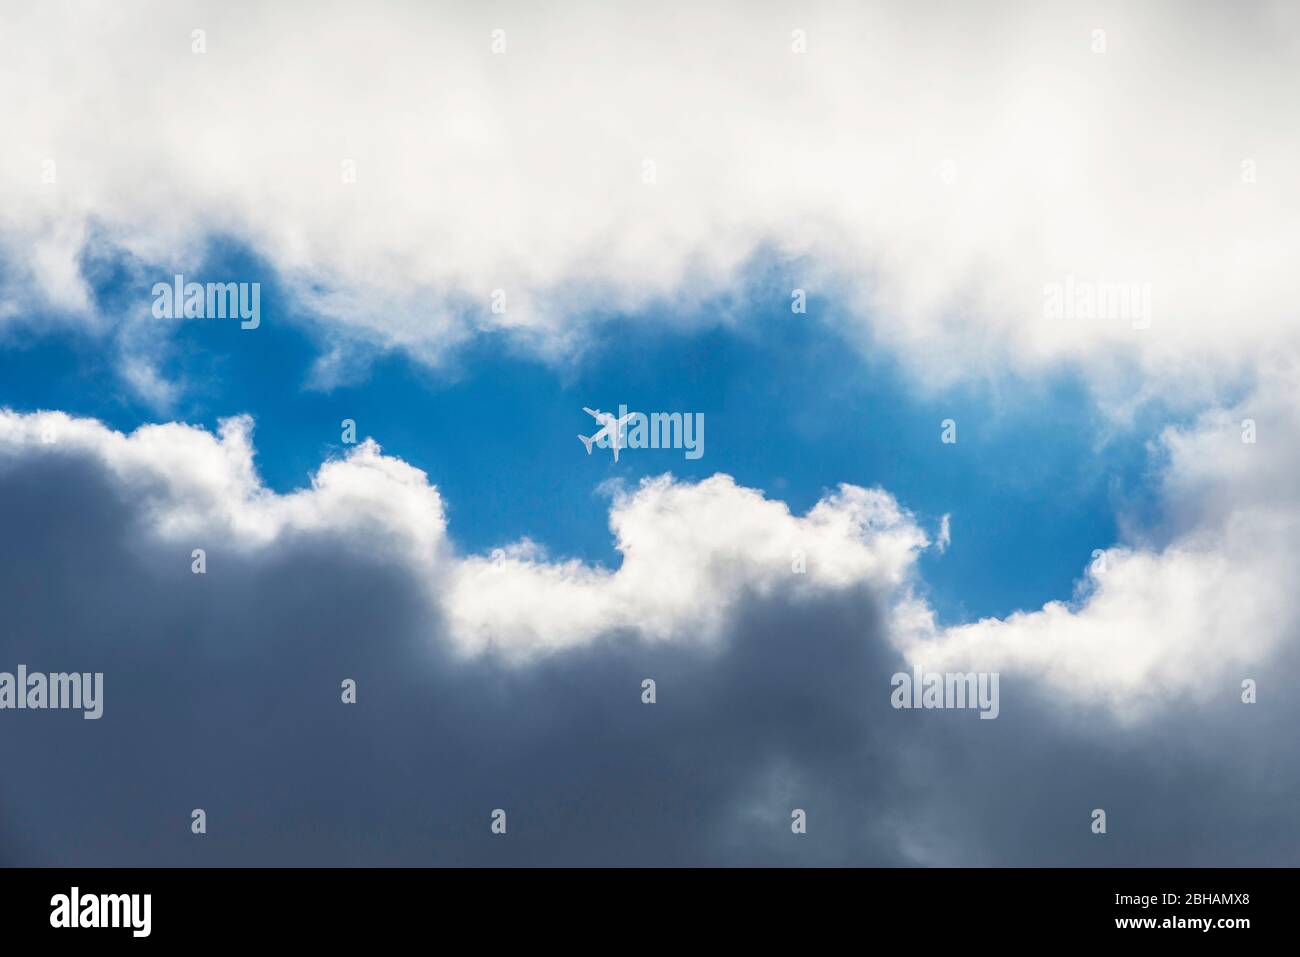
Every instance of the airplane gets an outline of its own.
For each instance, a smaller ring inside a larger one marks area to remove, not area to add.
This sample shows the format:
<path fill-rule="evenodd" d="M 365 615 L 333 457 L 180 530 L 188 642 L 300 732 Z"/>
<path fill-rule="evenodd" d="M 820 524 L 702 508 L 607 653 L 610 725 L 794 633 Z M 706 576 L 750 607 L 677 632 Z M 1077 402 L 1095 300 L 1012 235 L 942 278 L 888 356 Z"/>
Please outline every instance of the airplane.
<path fill-rule="evenodd" d="M 591 454 L 593 443 L 604 437 L 609 439 L 613 450 L 614 463 L 618 462 L 619 450 L 624 441 L 626 423 L 636 414 L 629 413 L 619 418 L 599 410 L 583 407 L 584 411 L 593 416 L 603 427 L 590 437 L 581 435 L 577 436 L 583 441 L 589 456 Z"/>

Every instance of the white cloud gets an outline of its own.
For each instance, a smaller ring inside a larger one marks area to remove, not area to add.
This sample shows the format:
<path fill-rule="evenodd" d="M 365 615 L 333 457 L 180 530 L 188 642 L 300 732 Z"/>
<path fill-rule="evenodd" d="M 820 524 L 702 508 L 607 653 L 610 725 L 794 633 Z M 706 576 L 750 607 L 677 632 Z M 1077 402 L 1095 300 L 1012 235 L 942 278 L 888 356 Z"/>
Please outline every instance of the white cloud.
<path fill-rule="evenodd" d="M 459 564 L 448 599 L 448 611 L 455 629 L 472 648 L 498 645 L 519 652 L 585 643 L 611 631 L 635 630 L 647 639 L 708 640 L 721 633 L 747 595 L 786 590 L 844 589 L 867 584 L 887 599 L 903 586 L 917 550 L 928 544 L 924 535 L 888 493 L 845 485 L 823 499 L 803 518 L 792 515 L 786 506 L 719 474 L 696 484 L 677 483 L 669 475 L 648 481 L 614 502 L 609 522 L 623 561 L 617 572 L 573 562 L 551 562 L 529 542 L 486 558 L 472 557 Z"/>
<path fill-rule="evenodd" d="M 127 383 L 135 393 L 157 410 L 168 411 L 175 405 L 180 393 L 180 388 L 177 383 L 168 380 L 162 376 L 156 366 L 138 354 L 127 354 L 123 357 L 121 371 Z"/>
<path fill-rule="evenodd" d="M 1293 639 L 1299 623 L 1293 584 L 1300 579 L 1300 488 L 1295 479 L 1300 462 L 1300 387 L 1281 375 L 1236 408 L 1205 413 L 1192 427 L 1167 430 L 1159 443 L 1167 462 L 1163 480 L 1163 521 L 1153 521 L 1147 540 L 1108 549 L 1089 569 L 1073 602 L 1052 601 L 1040 610 L 943 629 L 936 628 L 926 609 L 917 607 L 899 636 L 913 661 L 933 670 L 985 670 L 1029 674 L 1041 680 L 1042 691 L 1068 701 L 1100 704 L 1124 718 L 1136 718 L 1176 695 L 1202 700 L 1233 700 L 1244 678 L 1259 679 L 1276 652 Z M 1256 443 L 1243 442 L 1242 421 L 1256 419 Z"/>
<path fill-rule="evenodd" d="M 142 426 L 128 436 L 111 430 L 94 420 L 70 417 L 60 412 L 21 414 L 0 410 L 0 462 L 36 454 L 86 456 L 106 467 L 136 506 L 146 531 L 176 542 L 239 548 L 262 548 L 287 535 L 325 531 L 335 533 L 347 546 L 363 548 L 410 563 L 417 573 L 435 568 L 444 542 L 445 523 L 440 496 L 421 471 L 382 453 L 372 441 L 363 442 L 346 459 L 324 462 L 309 488 L 280 496 L 263 486 L 253 463 L 252 420 L 244 415 L 223 421 L 218 435 L 180 423 Z"/>
<path fill-rule="evenodd" d="M 883 4 L 605 6 L 342 4 L 129 4 L 104 17 L 96 5 L 50 3 L 11 13 L 0 43 L 0 84 L 17 91 L 2 107 L 9 149 L 0 164 L 1 234 L 12 256 L 8 314 L 33 309 L 32 288 L 63 310 L 85 306 L 76 256 L 90 235 L 119 244 L 162 269 L 196 269 L 205 237 L 222 234 L 249 243 L 327 317 L 335 336 L 399 346 L 431 362 L 482 327 L 504 327 L 545 354 L 565 356 L 580 339 L 586 310 L 629 311 L 659 300 L 670 312 L 726 287 L 759 250 L 806 257 L 804 288 L 847 291 L 849 311 L 934 379 L 1064 359 L 1085 360 L 1100 385 L 1131 361 L 1155 388 L 1195 389 L 1220 375 L 1253 366 L 1262 346 L 1294 349 L 1300 278 L 1290 264 L 1300 229 L 1300 136 L 1290 121 L 1300 33 L 1290 4 L 1187 10 L 1183 5 L 953 5 L 942 9 Z M 1042 286 L 1066 280 L 1151 283 L 1154 313 L 1150 330 L 1119 320 L 1045 320 Z M 507 313 L 489 312 L 492 289 L 507 291 Z M 191 30 L 206 29 L 207 53 L 191 53 Z M 791 30 L 806 30 L 807 53 L 791 53 Z M 507 53 L 491 53 L 490 32 L 506 30 Z M 57 160 L 57 183 L 40 179 L 47 158 Z M 1106 29 L 1106 53 L 1091 51 L 1096 27 Z M 343 161 L 355 161 L 356 183 L 342 183 Z M 657 183 L 642 182 L 644 160 L 656 163 Z M 1254 162 L 1255 182 L 1242 182 L 1245 160 Z"/>
<path fill-rule="evenodd" d="M 721 633 L 747 595 L 768 595 L 783 588 L 808 594 L 870 586 L 885 601 L 904 589 L 917 550 L 928 545 L 925 536 L 888 493 L 845 485 L 825 497 L 804 517 L 721 474 L 691 485 L 663 475 L 615 498 L 609 521 L 624 562 L 615 572 L 574 561 L 551 561 L 528 540 L 483 556 L 458 557 L 448 541 L 442 499 L 423 471 L 387 455 L 368 439 L 342 459 L 324 462 L 308 488 L 280 496 L 262 485 L 254 465 L 250 418 L 225 419 L 218 435 L 179 423 L 145 426 L 126 436 L 95 421 L 52 412 L 25 414 L 0 411 L 0 464 L 34 455 L 82 455 L 103 464 L 115 477 L 123 497 L 133 502 L 146 534 L 189 548 L 266 549 L 299 534 L 327 535 L 370 556 L 404 563 L 425 588 L 430 602 L 444 611 L 459 649 L 470 654 L 492 649 L 514 660 L 587 643 L 613 631 L 632 630 L 646 640 L 709 641 Z M 805 572 L 795 573 L 796 556 Z"/>
<path fill-rule="evenodd" d="M 483 555 L 460 555 L 448 540 L 442 499 L 424 472 L 383 453 L 371 440 L 320 467 L 309 488 L 282 495 L 267 490 L 256 474 L 249 418 L 228 419 L 218 435 L 177 423 L 142 427 L 128 436 L 61 413 L 0 413 L 0 466 L 27 456 L 77 454 L 103 463 L 134 507 L 147 535 L 185 546 L 267 550 L 300 535 L 316 535 L 407 568 L 443 617 L 458 651 L 472 655 L 491 651 L 515 663 L 626 631 L 646 641 L 709 643 L 728 631 L 750 597 L 803 600 L 851 589 L 868 588 L 888 613 L 888 633 L 905 655 L 930 670 L 987 670 L 1032 676 L 1045 694 L 1068 702 L 1097 705 L 1125 720 L 1138 719 L 1176 697 L 1203 699 L 1235 694 L 1242 678 L 1259 676 L 1298 625 L 1292 586 L 1300 574 L 1300 497 L 1293 479 L 1300 440 L 1300 388 L 1282 382 L 1248 403 L 1212 414 L 1161 439 L 1166 458 L 1164 520 L 1153 517 L 1145 536 L 1105 550 L 1102 562 L 1090 568 L 1072 602 L 1053 601 L 1040 610 L 942 628 L 914 588 L 916 555 L 931 544 L 911 515 L 883 490 L 842 485 L 802 516 L 721 474 L 693 484 L 662 476 L 614 494 L 609 521 L 622 562 L 616 570 L 550 557 L 528 539 Z M 1248 408 L 1257 420 L 1259 441 L 1242 443 L 1240 422 Z"/>

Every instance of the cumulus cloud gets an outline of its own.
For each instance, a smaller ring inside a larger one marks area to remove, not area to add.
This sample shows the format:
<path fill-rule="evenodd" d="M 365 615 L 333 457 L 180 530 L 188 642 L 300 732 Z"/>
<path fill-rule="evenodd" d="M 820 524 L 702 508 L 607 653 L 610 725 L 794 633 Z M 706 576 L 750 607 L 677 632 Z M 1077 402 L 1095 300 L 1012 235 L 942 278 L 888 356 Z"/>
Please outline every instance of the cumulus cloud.
<path fill-rule="evenodd" d="M 916 557 L 932 544 L 910 513 L 884 490 L 841 485 L 802 516 L 721 474 L 692 484 L 664 475 L 612 493 L 610 528 L 621 562 L 616 569 L 551 556 L 527 538 L 483 554 L 461 555 L 448 539 L 442 498 L 423 471 L 383 453 L 371 439 L 320 467 L 310 487 L 281 495 L 264 488 L 256 471 L 250 418 L 225 419 L 217 435 L 179 423 L 145 426 L 128 436 L 61 413 L 0 413 L 0 462 L 75 455 L 100 463 L 135 501 L 140 536 L 184 553 L 205 545 L 227 552 L 262 553 L 304 536 L 330 536 L 350 551 L 403 563 L 443 625 L 445 638 L 460 655 L 491 654 L 508 666 L 624 633 L 641 641 L 716 646 L 747 602 L 798 595 L 807 600 L 864 589 L 879 603 L 888 640 L 928 670 L 994 671 L 1030 675 L 1040 692 L 1132 722 L 1184 695 L 1203 701 L 1230 694 L 1284 648 L 1297 622 L 1289 587 L 1300 570 L 1294 448 L 1300 447 L 1300 417 L 1295 411 L 1296 383 L 1282 378 L 1238 407 L 1207 413 L 1188 427 L 1167 429 L 1153 451 L 1164 466 L 1163 518 L 1094 556 L 1071 599 L 997 619 L 939 627 L 917 584 Z M 942 526 L 935 550 L 947 548 Z"/>
<path fill-rule="evenodd" d="M 433 567 L 446 530 L 440 497 L 421 471 L 383 454 L 373 442 L 362 443 L 349 458 L 324 463 L 309 488 L 281 497 L 263 487 L 253 462 L 252 420 L 245 415 L 224 420 L 217 435 L 179 423 L 143 426 L 128 436 L 111 430 L 96 421 L 50 412 L 22 415 L 0 411 L 0 457 L 13 462 L 33 453 L 50 457 L 83 456 L 102 464 L 140 504 L 141 533 L 175 543 L 203 537 L 234 549 L 262 548 L 282 537 L 329 529 L 360 547 L 381 547 L 420 568 Z"/>
<path fill-rule="evenodd" d="M 1296 81 L 1295 9 L 1284 3 L 1232 8 L 1171 4 L 917 6 L 861 3 L 660 5 L 652 12 L 592 3 L 482 5 L 395 3 L 362 7 L 340 4 L 134 4 L 99 17 L 97 4 L 49 3 L 11 13 L 0 47 L 10 148 L 0 165 L 1 233 L 9 266 L 1 314 L 20 319 L 38 309 L 90 310 L 82 260 L 91 236 L 161 273 L 201 268 L 205 241 L 215 236 L 247 243 L 293 290 L 305 313 L 326 316 L 333 365 L 353 341 L 395 346 L 432 363 L 486 327 L 554 357 L 570 354 L 594 318 L 661 305 L 675 315 L 731 286 L 755 256 L 774 254 L 803 264 L 804 286 L 827 295 L 851 336 L 863 331 L 902 350 L 929 380 L 1071 359 L 1105 386 L 1127 366 L 1145 371 L 1147 388 L 1186 391 L 1254 366 L 1263 347 L 1294 349 L 1299 280 L 1289 263 L 1300 219 L 1294 169 L 1300 157 L 1288 96 Z M 1071 281 L 1149 286 L 1151 328 L 1135 329 L 1128 317 L 1047 319 L 1044 285 Z M 506 293 L 504 313 L 489 309 L 496 289 Z M 504 53 L 493 53 L 493 30 L 504 31 Z"/>
<path fill-rule="evenodd" d="M 1294 642 L 1298 617 L 1293 585 L 1300 573 L 1300 492 L 1295 481 L 1300 444 L 1300 389 L 1293 375 L 1278 374 L 1238 406 L 1207 412 L 1190 426 L 1167 428 L 1156 445 L 1163 468 L 1162 516 L 1132 542 L 1097 552 L 1072 601 L 1053 601 L 1038 610 L 938 630 L 924 610 L 919 611 L 903 640 L 913 661 L 935 670 L 978 668 L 1027 674 L 1040 679 L 1043 691 L 1066 701 L 1101 705 L 1104 710 L 1131 721 L 1181 695 L 1203 702 L 1230 699 L 1240 693 L 1241 681 L 1271 671 L 1270 661 Z"/>
<path fill-rule="evenodd" d="M 0 517 L 6 525 L 3 561 L 31 570 L 39 588 L 7 575 L 0 596 L 12 623 L 0 644 L 6 662 L 105 672 L 107 706 L 93 740 L 50 713 L 15 713 L 23 733 L 4 736 L 0 756 L 25 767 L 41 766 L 43 802 L 18 778 L 6 777 L 1 855 L 7 863 L 685 863 L 903 861 L 887 820 L 856 821 L 856 803 L 887 790 L 872 766 L 839 766 L 838 757 L 886 734 L 863 717 L 886 706 L 884 696 L 860 696 L 859 681 L 885 686 L 891 652 L 882 632 L 889 592 L 924 539 L 888 495 L 845 486 L 802 518 L 721 476 L 693 485 L 660 478 L 617 498 L 611 521 L 627 559 L 614 573 L 546 565 L 522 544 L 493 559 L 457 558 L 447 542 L 440 498 L 424 474 L 366 443 L 320 469 L 309 489 L 277 496 L 257 481 L 248 419 L 227 419 L 216 436 L 182 424 L 144 427 L 128 436 L 60 413 L 0 414 Z M 789 798 L 816 807 L 826 830 L 801 846 L 789 843 Z M 536 579 L 567 582 L 557 602 L 524 603 Z M 496 843 L 484 823 L 495 806 L 509 809 L 510 840 Z M 212 822 L 203 844 L 191 844 L 187 816 L 197 805 Z M 358 705 L 343 706 L 337 690 L 345 676 L 358 681 Z M 190 547 L 207 547 L 207 574 L 191 574 Z M 808 549 L 807 573 L 797 577 L 791 566 L 793 545 Z M 646 621 L 631 619 L 606 594 L 635 602 Z M 653 708 L 640 701 L 646 676 L 662 689 Z M 48 812 L 59 826 L 29 826 Z"/>
<path fill-rule="evenodd" d="M 591 642 L 609 632 L 632 631 L 646 640 L 712 641 L 725 630 L 743 599 L 788 590 L 795 581 L 808 594 L 866 587 L 883 600 L 904 591 L 917 551 L 929 543 L 910 515 L 887 492 L 843 485 L 802 516 L 723 475 L 685 484 L 666 476 L 645 480 L 636 490 L 616 492 L 609 522 L 623 560 L 618 570 L 548 559 L 541 548 L 525 539 L 484 556 L 457 556 L 447 538 L 442 498 L 424 472 L 382 452 L 372 440 L 362 442 L 344 458 L 324 462 L 308 488 L 280 496 L 262 485 L 254 463 L 251 419 L 245 415 L 224 420 L 217 435 L 179 423 L 145 426 L 126 436 L 93 421 L 50 412 L 27 414 L 0 412 L 0 461 L 17 462 L 29 457 L 83 456 L 107 469 L 138 504 L 141 536 L 184 552 L 207 543 L 227 551 L 264 551 L 303 535 L 328 535 L 344 541 L 350 549 L 403 561 L 421 584 L 429 603 L 444 609 L 451 638 L 465 654 L 491 649 L 513 659 Z"/>
<path fill-rule="evenodd" d="M 59 413 L 0 414 L 0 563 L 12 571 L 0 579 L 0 661 L 39 669 L 104 671 L 104 717 L 91 723 L 60 712 L 6 712 L 0 762 L 20 770 L 0 783 L 0 860 L 10 864 L 819 864 L 1282 863 L 1298 835 L 1290 797 L 1299 782 L 1291 747 L 1296 707 L 1275 691 L 1295 678 L 1295 649 L 1274 656 L 1259 707 L 1173 696 L 1122 737 L 1043 698 L 1034 666 L 1008 668 L 997 722 L 966 712 L 900 712 L 889 707 L 889 674 L 907 666 L 895 634 L 921 606 L 909 591 L 911 557 L 926 541 L 907 514 L 884 493 L 843 486 L 801 517 L 722 476 L 691 485 L 660 477 L 614 501 L 610 521 L 625 562 L 612 573 L 551 561 L 523 544 L 494 557 L 458 557 L 447 540 L 441 500 L 425 474 L 367 444 L 321 468 L 310 488 L 278 496 L 257 481 L 248 420 L 228 419 L 217 436 L 180 424 L 145 427 L 127 436 Z M 1100 843 L 1088 830 L 1088 810 L 1107 807 L 1117 839 Z M 208 546 L 208 573 L 191 574 L 190 548 Z M 508 837 L 489 833 L 491 809 L 508 810 Z M 478 586 L 504 610 L 476 608 L 465 593 Z M 808 835 L 790 834 L 792 809 L 808 812 Z M 189 812 L 207 811 L 208 834 L 191 835 Z M 806 547 L 806 574 L 794 574 L 788 551 Z M 357 681 L 357 704 L 340 703 L 342 679 Z M 657 681 L 656 704 L 641 703 L 644 679 Z M 500 649 L 482 637 L 500 627 Z"/>
<path fill-rule="evenodd" d="M 683 485 L 666 476 L 644 482 L 635 493 L 618 495 L 609 520 L 623 562 L 616 572 L 576 562 L 550 562 L 529 542 L 484 557 L 470 557 L 457 568 L 447 605 L 451 623 L 473 648 L 499 643 L 521 650 L 586 643 L 611 630 L 633 630 L 648 639 L 713 639 L 725 630 L 742 600 L 788 590 L 797 581 L 807 593 L 868 586 L 884 597 L 903 586 L 918 549 L 928 544 L 923 533 L 887 492 L 844 486 L 821 501 L 804 518 L 793 516 L 782 502 L 767 500 L 757 491 L 738 487 L 729 476 L 718 475 L 697 484 Z"/>

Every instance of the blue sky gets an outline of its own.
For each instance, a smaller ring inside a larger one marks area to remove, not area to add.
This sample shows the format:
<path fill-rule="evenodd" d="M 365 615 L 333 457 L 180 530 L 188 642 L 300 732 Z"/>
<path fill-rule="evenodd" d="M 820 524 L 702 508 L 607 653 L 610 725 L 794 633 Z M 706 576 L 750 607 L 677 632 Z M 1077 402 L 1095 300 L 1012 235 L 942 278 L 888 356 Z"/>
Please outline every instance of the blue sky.
<path fill-rule="evenodd" d="M 356 419 L 358 438 L 374 437 L 385 450 L 425 470 L 447 498 L 452 536 L 463 550 L 481 552 L 528 536 L 558 557 L 576 557 L 615 568 L 620 560 L 607 527 L 608 498 L 598 487 L 610 478 L 630 484 L 665 471 L 692 480 L 722 471 L 803 513 L 839 482 L 896 490 L 934 538 L 941 515 L 950 513 L 954 547 L 921 559 L 930 599 L 944 623 L 1032 609 L 1068 597 L 1095 549 L 1116 544 L 1116 515 L 1149 505 L 1151 423 L 1169 424 L 1152 412 L 1128 429 L 1116 430 L 1098 416 L 1084 382 L 1064 371 L 1044 381 L 1018 379 L 923 389 L 884 349 L 854 347 L 835 332 L 839 320 L 833 295 L 811 295 L 806 316 L 790 313 L 789 290 L 799 286 L 799 265 L 765 263 L 735 297 L 688 313 L 630 315 L 584 346 L 580 359 L 549 361 L 529 356 L 501 333 L 482 336 L 436 369 L 397 353 L 374 356 L 345 384 L 324 390 L 310 386 L 312 366 L 322 352 L 310 320 L 274 280 L 262 282 L 263 327 L 245 332 L 233 324 L 154 320 L 158 339 L 167 342 L 164 374 L 189 384 L 173 413 L 177 419 L 215 430 L 218 419 L 245 412 L 254 416 L 258 467 L 267 486 L 282 493 L 305 485 L 324 458 L 342 454 L 340 422 Z M 123 388 L 103 339 L 83 334 L 8 341 L 0 357 L 4 404 L 16 410 L 60 409 L 101 419 L 121 431 L 167 418 Z M 690 461 L 678 450 L 636 450 L 613 463 L 608 452 L 587 457 L 575 435 L 594 431 L 583 405 L 615 410 L 621 402 L 632 410 L 705 413 L 705 456 Z M 152 301 L 136 266 L 120 254 L 97 263 L 94 296 L 104 311 L 146 313 Z M 274 275 L 268 265 L 229 242 L 215 244 L 196 275 Z M 941 421 L 958 420 L 958 443 L 940 443 Z"/>

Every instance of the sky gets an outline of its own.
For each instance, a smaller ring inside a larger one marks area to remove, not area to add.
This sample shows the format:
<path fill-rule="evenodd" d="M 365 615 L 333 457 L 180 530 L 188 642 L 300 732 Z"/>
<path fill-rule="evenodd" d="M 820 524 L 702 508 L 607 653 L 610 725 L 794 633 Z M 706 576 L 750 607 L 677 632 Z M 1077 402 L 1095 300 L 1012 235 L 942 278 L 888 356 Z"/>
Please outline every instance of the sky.
<path fill-rule="evenodd" d="M 1300 139 L 1288 117 L 1300 23 L 1287 4 L 1143 5 L 671 4 L 651 11 L 580 4 L 49 4 L 4 10 L 0 65 L 9 148 L 0 159 L 0 761 L 0 863 L 15 865 L 1295 865 L 1296 574 L 1300 569 L 1300 382 L 1294 269 Z M 599 426 L 583 408 L 702 416 L 703 455 L 675 448 L 583 448 Z M 4 707 L 3 672 L 103 673 L 103 715 Z M 156 284 L 186 281 L 258 284 L 259 320 L 160 316 Z M 895 675 L 997 674 L 999 709 L 895 707 Z M 1134 291 L 1131 303 L 1086 304 L 1104 289 Z"/>

